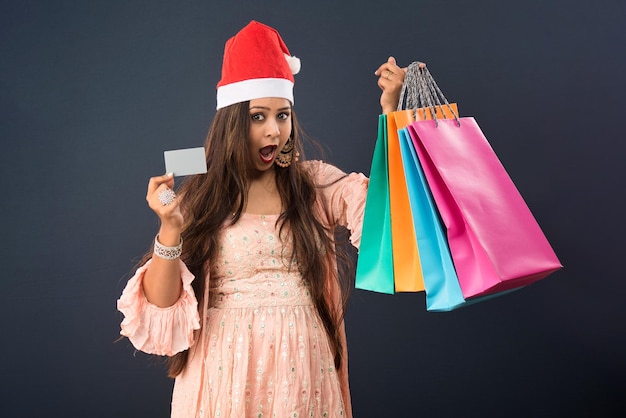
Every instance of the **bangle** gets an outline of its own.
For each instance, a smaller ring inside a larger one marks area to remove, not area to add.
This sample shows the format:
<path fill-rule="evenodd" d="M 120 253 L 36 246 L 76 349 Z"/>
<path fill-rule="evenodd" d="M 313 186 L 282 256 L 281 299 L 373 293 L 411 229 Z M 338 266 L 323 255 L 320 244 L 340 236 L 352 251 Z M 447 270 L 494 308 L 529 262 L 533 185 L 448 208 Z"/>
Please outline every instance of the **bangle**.
<path fill-rule="evenodd" d="M 165 259 L 169 260 L 173 260 L 179 258 L 182 252 L 182 248 L 183 240 L 181 236 L 180 242 L 177 246 L 173 247 L 166 246 L 162 244 L 158 240 L 158 233 L 155 238 L 154 247 L 154 254 L 159 257 Z"/>

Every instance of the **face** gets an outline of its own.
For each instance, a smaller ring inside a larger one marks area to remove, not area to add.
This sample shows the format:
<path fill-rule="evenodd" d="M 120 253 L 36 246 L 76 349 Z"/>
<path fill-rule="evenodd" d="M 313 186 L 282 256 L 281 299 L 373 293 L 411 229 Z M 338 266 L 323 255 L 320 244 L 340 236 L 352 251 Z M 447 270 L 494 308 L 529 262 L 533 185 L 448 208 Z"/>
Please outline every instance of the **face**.
<path fill-rule="evenodd" d="M 273 165 L 276 157 L 287 141 L 291 133 L 292 128 L 291 109 L 290 103 L 287 99 L 279 98 L 262 98 L 251 100 L 249 113 L 250 117 L 249 140 L 249 151 L 253 167 L 260 173 L 266 173 Z"/>

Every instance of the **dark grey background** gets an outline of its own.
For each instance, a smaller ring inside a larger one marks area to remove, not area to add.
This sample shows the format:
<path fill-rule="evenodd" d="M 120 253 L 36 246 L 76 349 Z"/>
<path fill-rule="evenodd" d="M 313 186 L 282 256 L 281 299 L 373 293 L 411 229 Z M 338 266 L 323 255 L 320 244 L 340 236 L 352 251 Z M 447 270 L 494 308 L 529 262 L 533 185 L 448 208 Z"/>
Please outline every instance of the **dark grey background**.
<path fill-rule="evenodd" d="M 476 0 L 366 2 L 362 1 L 132 1 L 26 0 L 0 3 L 0 138 L 1 272 L 0 417 L 168 417 L 172 384 L 159 361 L 134 351 L 126 339 L 116 344 L 121 317 L 114 305 L 138 257 L 146 250 L 159 224 L 143 200 L 148 177 L 163 172 L 163 150 L 201 145 L 213 114 L 224 41 L 253 18 L 278 28 L 291 51 L 303 60 L 296 84 L 296 108 L 307 132 L 328 147 L 328 159 L 347 171 L 368 172 L 376 133 L 379 92 L 373 72 L 392 53 L 403 66 L 416 59 L 425 61 L 449 99 L 458 102 L 463 115 L 476 118 L 548 236 L 566 269 L 521 291 L 451 313 L 426 313 L 423 294 L 382 295 L 354 290 L 347 319 L 353 404 L 355 417 L 616 417 L 625 412 L 626 364 L 624 257 L 624 146 L 626 5 L 624 1 Z"/>

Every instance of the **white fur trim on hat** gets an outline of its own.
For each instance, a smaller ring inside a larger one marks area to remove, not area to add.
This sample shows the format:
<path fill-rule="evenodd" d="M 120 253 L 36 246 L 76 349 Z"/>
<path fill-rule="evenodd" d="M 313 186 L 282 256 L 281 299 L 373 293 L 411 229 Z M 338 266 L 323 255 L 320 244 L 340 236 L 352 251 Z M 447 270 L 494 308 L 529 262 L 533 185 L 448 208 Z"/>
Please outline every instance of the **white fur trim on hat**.
<path fill-rule="evenodd" d="M 251 79 L 220 86 L 217 90 L 217 109 L 219 109 L 234 104 L 259 98 L 272 97 L 284 98 L 290 101 L 293 105 L 294 101 L 293 94 L 293 83 L 289 80 L 281 78 L 261 78 L 259 79 Z"/>
<path fill-rule="evenodd" d="M 294 56 L 291 56 L 287 54 L 284 54 L 286 60 L 292 73 L 294 75 L 299 73 L 301 69 L 301 64 L 300 59 Z"/>

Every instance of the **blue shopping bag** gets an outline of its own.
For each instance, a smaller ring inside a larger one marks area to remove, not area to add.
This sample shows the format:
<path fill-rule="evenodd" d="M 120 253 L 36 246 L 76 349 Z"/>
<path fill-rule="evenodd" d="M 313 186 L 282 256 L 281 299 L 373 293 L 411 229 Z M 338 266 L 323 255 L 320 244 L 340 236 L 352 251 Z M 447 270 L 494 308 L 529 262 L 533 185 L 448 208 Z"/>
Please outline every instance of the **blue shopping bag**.
<path fill-rule="evenodd" d="M 410 202 L 425 288 L 427 311 L 449 311 L 464 304 L 465 300 L 462 294 L 447 242 L 445 232 L 432 197 L 409 133 L 406 128 L 398 131 L 403 164 Z"/>

